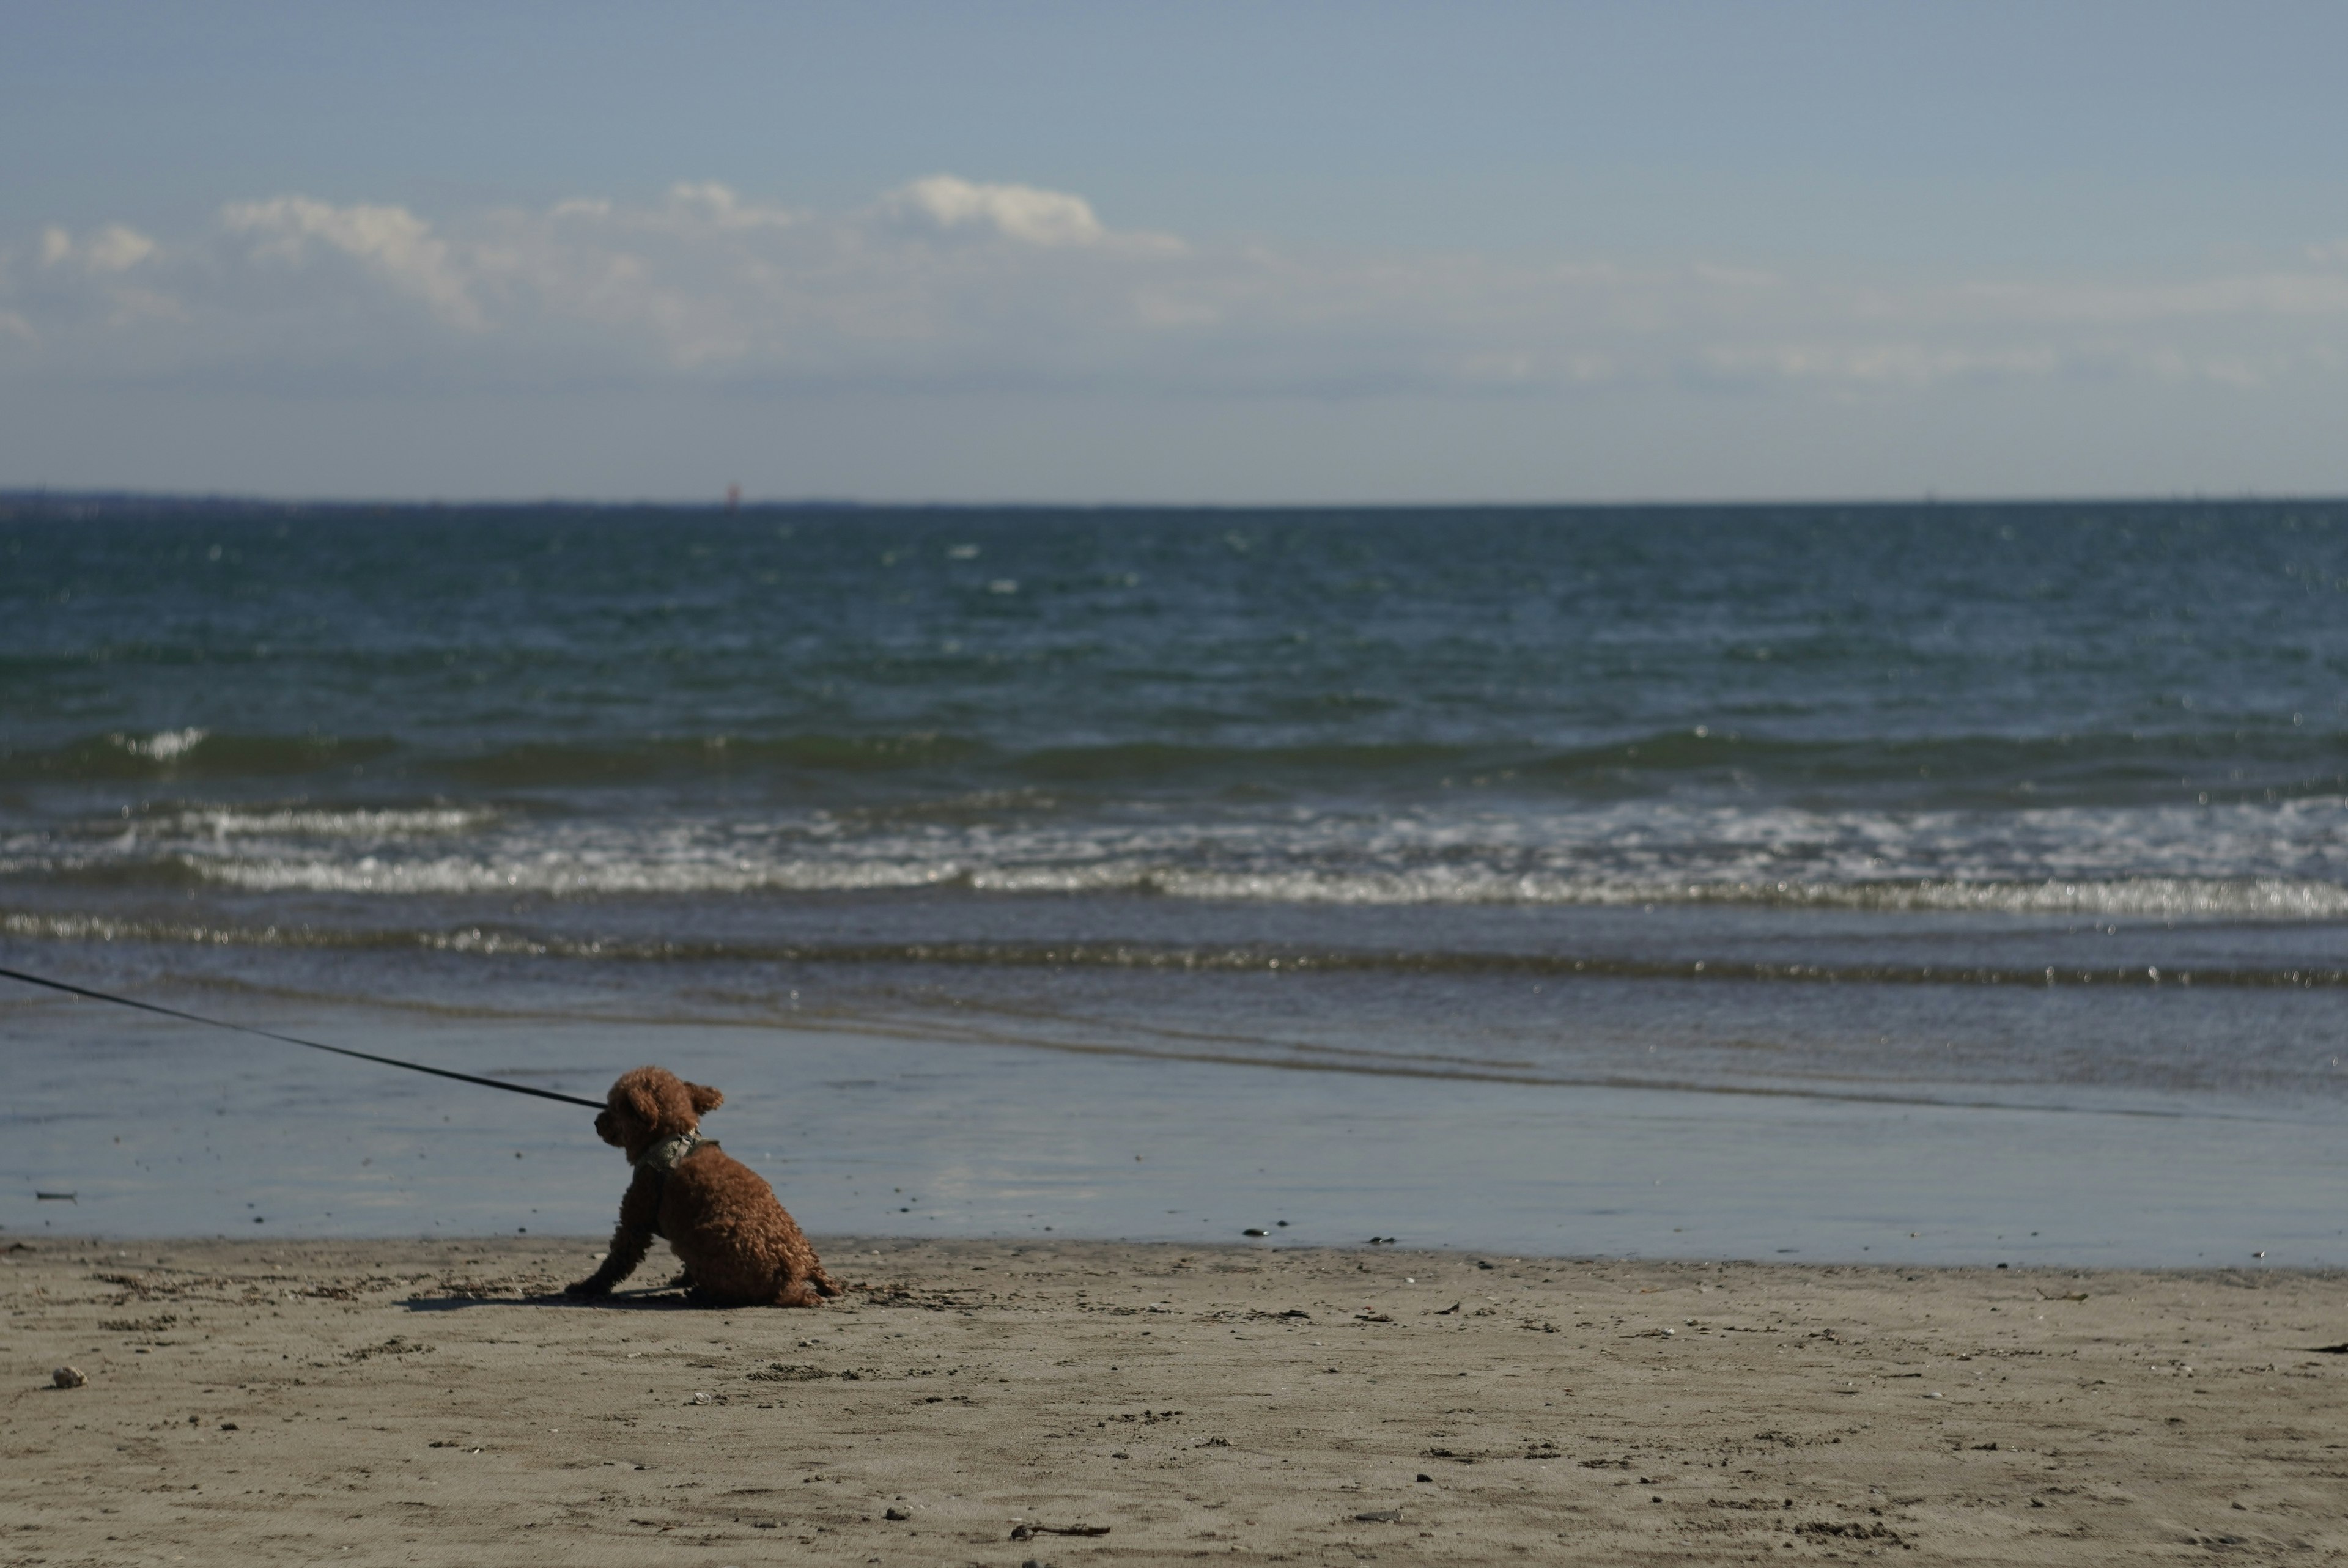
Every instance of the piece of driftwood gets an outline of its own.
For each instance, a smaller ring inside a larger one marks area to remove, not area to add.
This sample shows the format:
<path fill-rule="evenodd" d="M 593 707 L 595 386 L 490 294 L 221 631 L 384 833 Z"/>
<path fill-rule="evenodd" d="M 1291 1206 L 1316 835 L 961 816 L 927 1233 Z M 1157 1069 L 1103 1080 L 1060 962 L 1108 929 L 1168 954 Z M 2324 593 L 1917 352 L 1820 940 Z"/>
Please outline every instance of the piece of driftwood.
<path fill-rule="evenodd" d="M 1024 1522 L 1015 1526 L 1009 1536 L 1011 1540 L 1016 1542 L 1029 1540 L 1041 1535 L 1052 1535 L 1083 1537 L 1096 1537 L 1108 1535 L 1111 1526 L 1076 1525 L 1060 1527 Z"/>

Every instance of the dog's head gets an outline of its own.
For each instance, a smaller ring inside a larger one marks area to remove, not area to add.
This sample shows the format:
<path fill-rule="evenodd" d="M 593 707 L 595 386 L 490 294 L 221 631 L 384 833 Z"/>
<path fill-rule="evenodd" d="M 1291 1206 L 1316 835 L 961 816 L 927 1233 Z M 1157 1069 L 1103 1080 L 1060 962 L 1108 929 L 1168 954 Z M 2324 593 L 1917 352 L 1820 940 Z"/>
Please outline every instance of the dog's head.
<path fill-rule="evenodd" d="M 719 1090 L 688 1082 L 660 1067 L 647 1066 L 629 1071 L 615 1081 L 607 1096 L 607 1108 L 596 1117 L 595 1131 L 604 1142 L 624 1149 L 632 1162 L 660 1140 L 697 1130 L 700 1115 L 722 1104 L 724 1097 Z"/>

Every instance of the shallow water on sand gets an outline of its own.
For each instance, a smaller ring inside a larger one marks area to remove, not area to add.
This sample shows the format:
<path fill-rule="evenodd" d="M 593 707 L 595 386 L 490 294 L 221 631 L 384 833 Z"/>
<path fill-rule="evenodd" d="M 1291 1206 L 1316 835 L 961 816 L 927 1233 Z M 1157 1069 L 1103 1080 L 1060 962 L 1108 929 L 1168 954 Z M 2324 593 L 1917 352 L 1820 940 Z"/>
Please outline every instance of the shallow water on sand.
<path fill-rule="evenodd" d="M 819 1233 L 1068 1236 L 1229 1242 L 1261 1228 L 1268 1245 L 1357 1245 L 1374 1238 L 1517 1254 L 2253 1266 L 2348 1264 L 2348 1155 L 2336 1114 L 2070 1105 L 2058 1093 L 2005 1103 L 1425 1079 L 1149 1056 L 1071 1038 L 1041 1049 L 909 1018 L 856 1027 L 598 1022 L 588 1013 L 493 1020 L 246 999 L 235 1011 L 289 1031 L 592 1095 L 619 1070 L 654 1059 L 728 1090 L 707 1131 L 768 1176 L 802 1222 Z M 593 1141 L 584 1112 L 67 1002 L 15 1003 L 0 1013 L 16 1123 L 0 1162 L 7 1228 L 147 1235 L 593 1233 L 608 1227 L 627 1173 L 617 1153 Z"/>

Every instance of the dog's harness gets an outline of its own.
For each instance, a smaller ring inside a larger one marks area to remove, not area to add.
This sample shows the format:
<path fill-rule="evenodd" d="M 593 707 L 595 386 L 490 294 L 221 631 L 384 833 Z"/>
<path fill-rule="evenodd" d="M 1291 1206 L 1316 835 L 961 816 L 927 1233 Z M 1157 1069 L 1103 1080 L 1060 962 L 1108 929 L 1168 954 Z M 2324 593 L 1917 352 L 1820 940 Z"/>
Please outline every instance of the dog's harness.
<path fill-rule="evenodd" d="M 718 1148 L 716 1140 L 707 1138 L 695 1130 L 665 1138 L 652 1145 L 632 1163 L 638 1170 L 654 1172 L 655 1188 L 652 1200 L 653 1235 L 664 1236 L 659 1226 L 661 1192 L 667 1176 L 681 1161 L 701 1147 Z"/>

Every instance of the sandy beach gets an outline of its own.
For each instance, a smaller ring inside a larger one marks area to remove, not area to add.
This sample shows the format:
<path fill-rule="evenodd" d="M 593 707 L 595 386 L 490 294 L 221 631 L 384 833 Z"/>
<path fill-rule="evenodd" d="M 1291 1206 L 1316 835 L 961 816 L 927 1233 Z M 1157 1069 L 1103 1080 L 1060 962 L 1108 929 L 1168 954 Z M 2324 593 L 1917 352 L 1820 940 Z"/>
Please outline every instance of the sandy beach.
<path fill-rule="evenodd" d="M 1713 1562 L 1899 1555 L 1916 1562 L 2096 1563 L 2234 1557 L 2331 1563 L 2348 1553 L 2348 1275 L 1883 1269 L 1745 1263 L 1624 1263 L 1362 1250 L 827 1240 L 827 1261 L 857 1288 L 824 1312 L 698 1309 L 657 1286 L 593 1307 L 543 1296 L 592 1266 L 590 1238 L 366 1243 L 77 1242 L 44 1236 L 4 1245 L 7 1563 L 833 1562 L 1010 1564 L 1185 1559 Z M 53 1388 L 63 1365 L 88 1381 Z"/>

